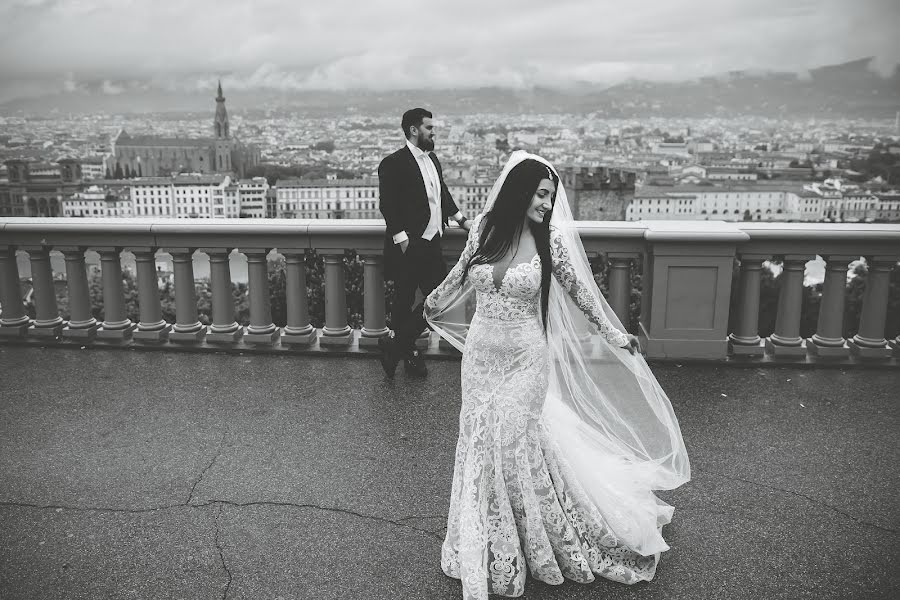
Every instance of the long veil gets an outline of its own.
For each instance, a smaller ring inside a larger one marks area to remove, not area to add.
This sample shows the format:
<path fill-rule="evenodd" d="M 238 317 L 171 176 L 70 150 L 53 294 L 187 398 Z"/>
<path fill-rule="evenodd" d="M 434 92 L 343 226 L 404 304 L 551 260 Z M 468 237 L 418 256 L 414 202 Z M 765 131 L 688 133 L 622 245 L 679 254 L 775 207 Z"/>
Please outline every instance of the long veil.
<path fill-rule="evenodd" d="M 552 277 L 548 305 L 547 337 L 550 356 L 549 387 L 541 418 L 571 468 L 576 478 L 598 507 L 611 507 L 603 516 L 616 534 L 637 552 L 648 556 L 668 548 L 659 529 L 670 520 L 673 509 L 655 497 L 651 490 L 672 489 L 690 480 L 690 466 L 680 429 L 670 402 L 642 356 L 607 344 L 558 282 Z M 462 352 L 477 298 L 469 277 L 454 293 L 445 294 L 425 315 L 434 330 Z M 594 280 L 567 197 L 560 181 L 550 223 L 561 235 L 579 282 Z M 529 157 L 554 167 L 538 156 L 519 151 L 513 153 L 491 190 L 483 214 L 489 212 L 511 168 Z M 614 327 L 624 332 L 625 328 L 595 285 L 586 285 Z"/>

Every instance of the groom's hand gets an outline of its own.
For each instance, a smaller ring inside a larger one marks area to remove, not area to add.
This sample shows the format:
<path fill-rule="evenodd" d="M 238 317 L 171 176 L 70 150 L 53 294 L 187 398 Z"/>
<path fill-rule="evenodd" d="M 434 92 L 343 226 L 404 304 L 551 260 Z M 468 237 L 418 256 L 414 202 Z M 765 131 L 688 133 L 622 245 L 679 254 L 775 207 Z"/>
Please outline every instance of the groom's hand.
<path fill-rule="evenodd" d="M 403 253 L 405 254 L 409 244 L 409 240 L 408 239 L 399 243 L 400 248 Z"/>

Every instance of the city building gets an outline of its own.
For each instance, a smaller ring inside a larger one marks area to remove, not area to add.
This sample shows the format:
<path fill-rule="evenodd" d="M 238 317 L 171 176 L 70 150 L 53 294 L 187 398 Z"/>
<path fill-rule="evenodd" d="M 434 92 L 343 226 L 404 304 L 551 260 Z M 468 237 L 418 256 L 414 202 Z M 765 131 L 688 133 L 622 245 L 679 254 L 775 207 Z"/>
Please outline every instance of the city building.
<path fill-rule="evenodd" d="M 112 141 L 112 155 L 107 162 L 107 177 L 121 178 L 169 176 L 186 172 L 206 174 L 236 174 L 242 178 L 247 168 L 259 164 L 260 152 L 256 147 L 241 143 L 231 131 L 230 124 L 220 82 L 216 99 L 216 109 L 212 126 L 213 138 L 168 138 L 146 135 L 131 136 L 123 128 Z"/>
<path fill-rule="evenodd" d="M 225 193 L 231 182 L 230 176 L 221 174 L 205 175 L 194 174 L 162 178 L 142 178 L 132 181 L 131 194 L 135 217 L 157 217 L 218 219 L 239 217 L 240 207 L 237 197 L 228 197 Z"/>
<path fill-rule="evenodd" d="M 276 181 L 277 218 L 317 219 L 321 218 L 371 219 L 382 218 L 378 205 L 379 192 L 377 179 L 338 179 L 330 175 L 327 180 L 312 180 L 290 179 Z"/>
<path fill-rule="evenodd" d="M 239 216 L 243 218 L 267 218 L 267 196 L 269 188 L 267 181 L 263 176 L 250 179 L 242 179 L 238 181 L 236 187 L 233 183 L 228 189 L 229 193 L 235 186 L 238 194 Z"/>
<path fill-rule="evenodd" d="M 63 159 L 54 164 L 50 164 L 17 159 L 5 161 L 7 172 L 7 181 L 0 185 L 0 216 L 49 217 L 62 216 L 62 202 L 82 189 L 82 174 L 80 162 L 72 159 Z"/>
<path fill-rule="evenodd" d="M 108 188 L 98 185 L 92 185 L 84 190 L 62 200 L 63 217 L 96 217 L 129 218 L 133 216 L 132 201 L 127 189 L 122 194 L 111 192 Z"/>

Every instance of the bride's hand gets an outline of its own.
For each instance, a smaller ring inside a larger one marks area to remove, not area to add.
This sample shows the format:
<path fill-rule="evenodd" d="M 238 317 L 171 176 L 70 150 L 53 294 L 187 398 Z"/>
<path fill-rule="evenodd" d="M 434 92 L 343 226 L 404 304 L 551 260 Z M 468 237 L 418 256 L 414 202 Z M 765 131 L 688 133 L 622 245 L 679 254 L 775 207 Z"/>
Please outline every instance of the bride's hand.
<path fill-rule="evenodd" d="M 642 352 L 641 351 L 640 345 L 637 337 L 628 333 L 628 341 L 627 345 L 621 347 L 626 349 L 633 355 L 637 352 L 638 353 Z"/>

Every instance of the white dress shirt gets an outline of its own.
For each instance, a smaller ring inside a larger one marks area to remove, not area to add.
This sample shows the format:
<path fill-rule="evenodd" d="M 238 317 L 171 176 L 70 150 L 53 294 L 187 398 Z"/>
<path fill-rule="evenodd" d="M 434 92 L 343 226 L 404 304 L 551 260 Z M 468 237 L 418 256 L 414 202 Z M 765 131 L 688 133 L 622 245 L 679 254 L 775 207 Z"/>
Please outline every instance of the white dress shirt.
<path fill-rule="evenodd" d="M 429 221 L 422 235 L 424 240 L 432 240 L 435 235 L 441 235 L 441 188 L 439 176 L 435 165 L 428 152 L 422 150 L 407 140 L 407 146 L 415 159 L 423 179 L 430 210 L 430 216 Z M 398 244 L 409 239 L 407 232 L 401 231 L 393 236 L 394 243 Z M 460 210 L 453 218 L 457 221 L 463 217 Z"/>

